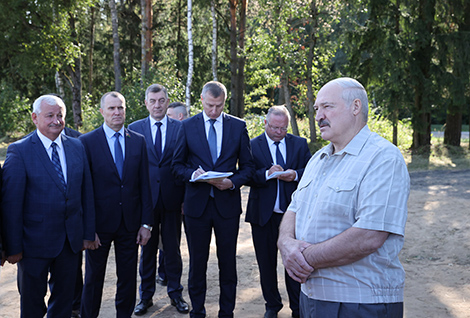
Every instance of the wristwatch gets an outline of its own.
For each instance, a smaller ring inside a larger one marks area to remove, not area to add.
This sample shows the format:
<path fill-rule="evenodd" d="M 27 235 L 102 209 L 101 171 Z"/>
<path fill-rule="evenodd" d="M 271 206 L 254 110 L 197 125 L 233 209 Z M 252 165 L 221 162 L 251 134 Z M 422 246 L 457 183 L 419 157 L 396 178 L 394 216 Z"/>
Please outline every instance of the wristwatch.
<path fill-rule="evenodd" d="M 152 231 L 153 227 L 147 224 L 142 224 L 142 228 L 143 227 L 149 230 L 150 231 Z"/>

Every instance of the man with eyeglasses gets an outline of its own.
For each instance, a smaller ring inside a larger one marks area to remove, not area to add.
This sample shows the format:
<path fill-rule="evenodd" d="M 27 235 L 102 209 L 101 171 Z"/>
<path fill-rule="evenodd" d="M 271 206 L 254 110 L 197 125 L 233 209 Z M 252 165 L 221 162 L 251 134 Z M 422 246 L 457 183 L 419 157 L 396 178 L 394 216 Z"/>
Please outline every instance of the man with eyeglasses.
<path fill-rule="evenodd" d="M 265 133 L 251 140 L 252 150 L 256 168 L 256 172 L 250 183 L 250 193 L 247 208 L 246 221 L 251 223 L 253 241 L 260 274 L 262 292 L 265 300 L 265 318 L 277 317 L 277 314 L 283 306 L 278 287 L 277 276 L 277 248 L 276 243 L 278 238 L 280 222 L 289 203 L 291 195 L 295 189 L 307 163 L 311 156 L 306 139 L 287 133 L 290 116 L 286 106 L 273 106 L 268 111 L 265 121 Z M 285 281 L 293 317 L 299 317 L 299 302 L 300 284 L 285 274 Z"/>
<path fill-rule="evenodd" d="M 144 315 L 153 304 L 152 300 L 156 287 L 156 259 L 158 251 L 159 235 L 160 229 L 164 255 L 164 261 L 167 283 L 167 291 L 173 305 L 179 313 L 189 313 L 188 305 L 182 296 L 183 285 L 181 285 L 182 261 L 180 250 L 182 216 L 181 209 L 184 193 L 184 184 L 176 181 L 171 171 L 171 164 L 178 131 L 181 126 L 181 122 L 170 118 L 166 115 L 169 103 L 168 92 L 164 86 L 157 84 L 152 84 L 147 88 L 145 96 L 145 104 L 150 115 L 129 125 L 130 129 L 142 134 L 146 140 L 149 165 L 150 183 L 155 224 L 152 236 L 147 245 L 142 248 L 139 271 L 141 278 L 141 284 L 139 290 L 141 300 L 134 310 L 134 315 Z"/>

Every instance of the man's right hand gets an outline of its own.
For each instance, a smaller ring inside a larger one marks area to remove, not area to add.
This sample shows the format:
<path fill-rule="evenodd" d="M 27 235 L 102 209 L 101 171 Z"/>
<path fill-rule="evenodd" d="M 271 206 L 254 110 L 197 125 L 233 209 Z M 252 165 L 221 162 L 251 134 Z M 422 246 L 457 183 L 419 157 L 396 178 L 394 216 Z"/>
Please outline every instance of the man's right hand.
<path fill-rule="evenodd" d="M 16 264 L 17 262 L 21 261 L 22 257 L 23 257 L 23 253 L 22 252 L 14 255 L 12 255 L 7 257 L 7 261 L 12 264 Z"/>
<path fill-rule="evenodd" d="M 310 244 L 306 242 L 297 240 L 293 238 L 284 238 L 278 241 L 278 247 L 280 251 L 282 257 L 283 263 L 287 272 L 292 279 L 300 283 L 305 283 L 311 274 L 315 269 L 307 263 L 303 254 L 302 253 Z"/>

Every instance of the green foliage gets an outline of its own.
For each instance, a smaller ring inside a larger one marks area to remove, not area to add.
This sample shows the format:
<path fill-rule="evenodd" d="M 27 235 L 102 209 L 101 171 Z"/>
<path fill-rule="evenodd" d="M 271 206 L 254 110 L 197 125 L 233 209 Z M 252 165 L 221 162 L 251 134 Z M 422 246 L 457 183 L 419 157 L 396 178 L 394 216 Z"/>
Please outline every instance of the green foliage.
<path fill-rule="evenodd" d="M 27 99 L 22 99 L 19 93 L 13 89 L 12 85 L 3 80 L 0 84 L 0 135 L 5 136 L 15 134 L 23 135 L 35 129 L 31 119 L 31 102 Z"/>

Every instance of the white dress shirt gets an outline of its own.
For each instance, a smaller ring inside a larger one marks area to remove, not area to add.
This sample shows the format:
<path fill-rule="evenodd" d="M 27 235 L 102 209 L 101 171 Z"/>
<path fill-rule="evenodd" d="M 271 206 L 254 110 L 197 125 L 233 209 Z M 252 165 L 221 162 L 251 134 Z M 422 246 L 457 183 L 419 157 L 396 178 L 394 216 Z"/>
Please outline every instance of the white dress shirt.
<path fill-rule="evenodd" d="M 114 147 L 115 139 L 114 135 L 116 132 L 105 124 L 104 122 L 103 127 L 105 133 L 109 148 L 111 152 L 114 161 L 115 163 L 115 156 Z M 125 155 L 125 143 L 124 138 L 127 138 L 124 134 L 124 126 L 118 131 L 121 135 L 121 139 L 120 137 L 119 139 L 123 153 L 123 161 L 124 163 Z"/>
<path fill-rule="evenodd" d="M 162 155 L 164 152 L 166 140 L 166 133 L 168 125 L 168 120 L 166 114 L 163 119 L 160 122 L 163 124 L 160 126 L 162 141 L 161 139 L 162 151 Z M 152 117 L 150 116 L 149 115 L 151 132 L 152 137 L 153 145 L 155 145 L 155 140 L 157 129 L 157 125 L 154 124 L 158 122 Z"/>
<path fill-rule="evenodd" d="M 67 182 L 67 167 L 66 163 L 65 152 L 62 141 L 61 137 L 61 133 L 54 141 L 52 141 L 47 137 L 42 134 L 39 130 L 37 130 L 37 134 L 43 145 L 51 161 L 52 161 L 52 142 L 55 142 L 57 145 L 57 150 L 59 157 L 65 182 L 66 184 Z"/>

